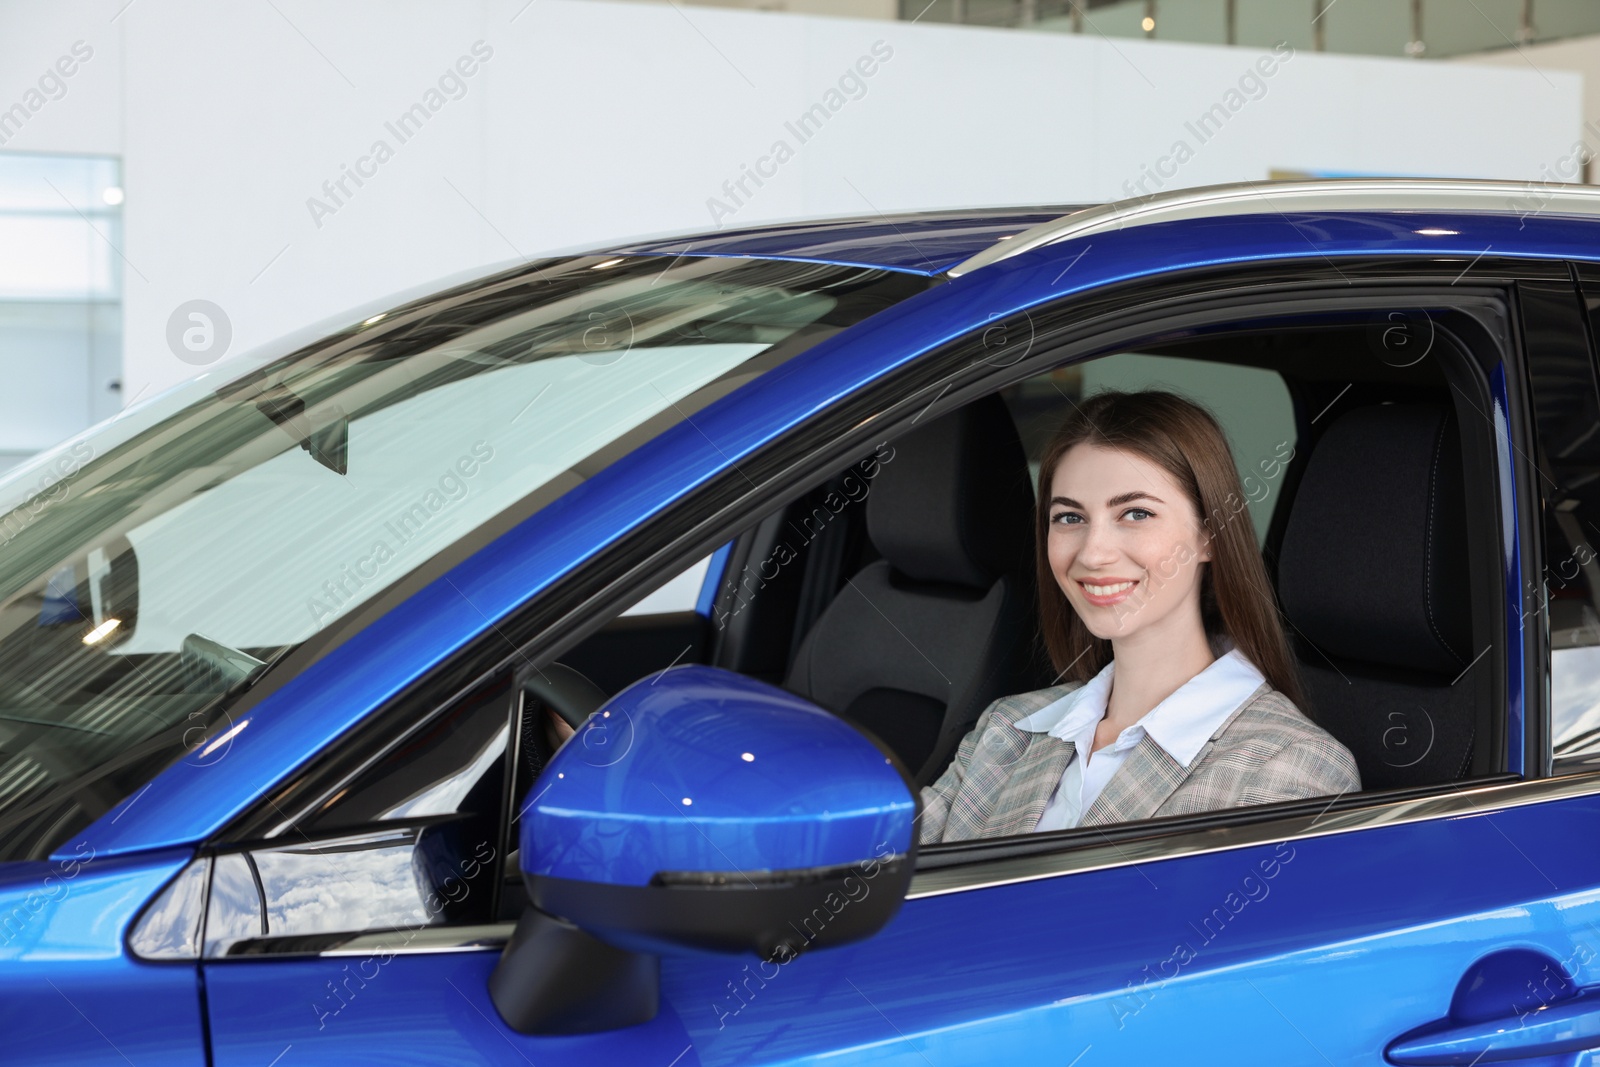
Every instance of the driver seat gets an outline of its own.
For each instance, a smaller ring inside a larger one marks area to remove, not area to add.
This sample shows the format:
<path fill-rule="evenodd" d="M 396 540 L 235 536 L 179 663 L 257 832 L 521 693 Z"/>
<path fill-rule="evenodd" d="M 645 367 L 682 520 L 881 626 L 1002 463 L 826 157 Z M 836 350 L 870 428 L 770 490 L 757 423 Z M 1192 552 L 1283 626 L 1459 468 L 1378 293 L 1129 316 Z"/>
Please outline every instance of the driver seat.
<path fill-rule="evenodd" d="M 849 578 L 803 640 L 784 686 L 877 735 L 901 760 L 919 786 L 933 782 L 951 759 L 958 744 L 992 700 L 1040 685 L 1030 674 L 1036 640 L 1032 563 L 1034 501 L 1026 455 L 1002 398 L 991 395 L 920 427 L 893 442 L 893 454 L 873 481 L 866 503 L 867 534 L 882 557 Z"/>

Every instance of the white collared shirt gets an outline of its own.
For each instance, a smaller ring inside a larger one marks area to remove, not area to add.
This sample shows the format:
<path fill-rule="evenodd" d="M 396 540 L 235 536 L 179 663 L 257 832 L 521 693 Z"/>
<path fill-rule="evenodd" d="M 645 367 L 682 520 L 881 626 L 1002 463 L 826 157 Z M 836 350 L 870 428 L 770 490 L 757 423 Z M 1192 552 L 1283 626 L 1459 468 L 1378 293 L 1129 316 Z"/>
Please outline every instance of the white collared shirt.
<path fill-rule="evenodd" d="M 1265 681 L 1261 672 L 1238 649 L 1230 649 L 1136 722 L 1120 732 L 1115 741 L 1097 752 L 1093 750 L 1095 730 L 1106 714 L 1114 667 L 1114 660 L 1083 686 L 1014 724 L 1018 729 L 1045 733 L 1074 745 L 1075 752 L 1034 830 L 1043 831 L 1076 827 L 1134 747 L 1147 735 L 1186 769 L 1222 723 Z"/>

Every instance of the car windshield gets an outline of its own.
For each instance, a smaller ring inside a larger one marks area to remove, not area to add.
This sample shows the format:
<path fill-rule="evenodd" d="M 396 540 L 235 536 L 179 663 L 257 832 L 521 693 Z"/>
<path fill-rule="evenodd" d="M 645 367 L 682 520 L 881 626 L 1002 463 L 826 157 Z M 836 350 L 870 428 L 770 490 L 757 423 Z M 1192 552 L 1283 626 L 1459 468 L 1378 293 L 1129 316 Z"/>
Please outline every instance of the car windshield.
<path fill-rule="evenodd" d="M 540 261 L 380 313 L 282 356 L 242 357 L 41 455 L 0 483 L 0 860 L 42 857 L 176 759 L 207 759 L 219 713 L 295 648 L 508 508 L 522 515 L 737 385 L 928 284 L 922 278 L 867 268 L 739 258 L 587 257 Z"/>

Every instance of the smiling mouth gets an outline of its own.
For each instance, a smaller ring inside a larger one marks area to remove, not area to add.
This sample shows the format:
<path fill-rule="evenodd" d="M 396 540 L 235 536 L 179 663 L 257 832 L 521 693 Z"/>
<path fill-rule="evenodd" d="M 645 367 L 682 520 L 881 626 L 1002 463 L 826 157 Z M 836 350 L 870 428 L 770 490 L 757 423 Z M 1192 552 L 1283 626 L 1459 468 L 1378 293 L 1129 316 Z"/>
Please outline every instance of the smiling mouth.
<path fill-rule="evenodd" d="M 1138 583 L 1132 580 L 1115 580 L 1107 582 L 1090 582 L 1078 579 L 1078 585 L 1091 605 L 1103 607 L 1119 603 L 1127 599 Z"/>

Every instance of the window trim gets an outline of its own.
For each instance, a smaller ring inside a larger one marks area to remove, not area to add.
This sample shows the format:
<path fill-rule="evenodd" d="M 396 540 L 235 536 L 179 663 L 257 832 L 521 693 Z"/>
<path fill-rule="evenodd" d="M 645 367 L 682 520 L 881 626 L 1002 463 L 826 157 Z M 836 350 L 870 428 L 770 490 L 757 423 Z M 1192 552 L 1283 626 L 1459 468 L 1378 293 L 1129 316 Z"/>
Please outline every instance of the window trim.
<path fill-rule="evenodd" d="M 981 860 L 972 863 L 915 872 L 906 899 L 910 900 L 1118 867 L 1231 850 L 1287 840 L 1302 840 L 1517 807 L 1600 793 L 1600 772 L 1534 780 L 1486 780 L 1427 787 L 1404 799 L 1375 804 L 1361 802 L 1378 794 L 1353 794 L 1346 803 L 1313 801 L 1235 809 L 1193 817 L 1145 820 L 1125 827 L 1144 832 L 1033 855 Z M 1225 825 L 1198 825 L 1219 823 L 1218 814 L 1229 817 Z"/>
<path fill-rule="evenodd" d="M 1370 257 L 1331 263 L 1302 259 L 1188 271 L 1112 286 L 1049 304 L 1024 315 L 1034 340 L 1023 355 L 1001 367 L 985 359 L 983 335 L 991 323 L 890 373 L 714 479 L 651 524 L 654 537 L 630 536 L 563 579 L 508 620 L 370 719 L 355 739 L 286 778 L 274 794 L 218 835 L 224 841 L 275 839 L 383 751 L 423 725 L 430 716 L 516 660 L 548 663 L 606 623 L 651 575 L 674 570 L 711 551 L 777 504 L 824 481 L 841 463 L 919 418 L 944 412 L 1048 368 L 1238 320 L 1311 313 L 1433 306 L 1503 312 L 1516 306 L 1509 291 L 1516 278 L 1565 276 L 1565 266 L 1548 262 L 1457 257 Z M 1600 792 L 1600 773 L 1533 782 L 1525 763 L 1522 781 L 1478 780 L 1427 787 L 1420 796 L 1394 800 L 1367 793 L 1326 804 L 1317 816 L 1283 815 L 1279 805 L 1202 815 L 1180 827 L 1151 822 L 1129 825 L 1141 846 L 1049 843 L 1035 855 L 941 865 L 916 874 L 909 898 L 1239 847 L 1265 840 L 1309 837 Z M 1513 438 L 1527 440 L 1525 365 L 1514 322 L 1503 320 L 1499 354 L 1508 392 L 1505 412 Z M 1520 700 L 1539 699 L 1543 666 L 1530 663 L 1537 642 L 1524 642 L 1519 672 L 1505 663 L 1504 681 L 1521 674 Z M 1525 567 L 1538 562 L 1527 516 L 1532 505 L 1523 493 L 1516 502 L 1515 546 Z M 1510 457 L 1513 481 L 1530 486 L 1526 458 Z M 1471 283 L 1460 286 L 1463 265 L 1476 268 Z"/>

